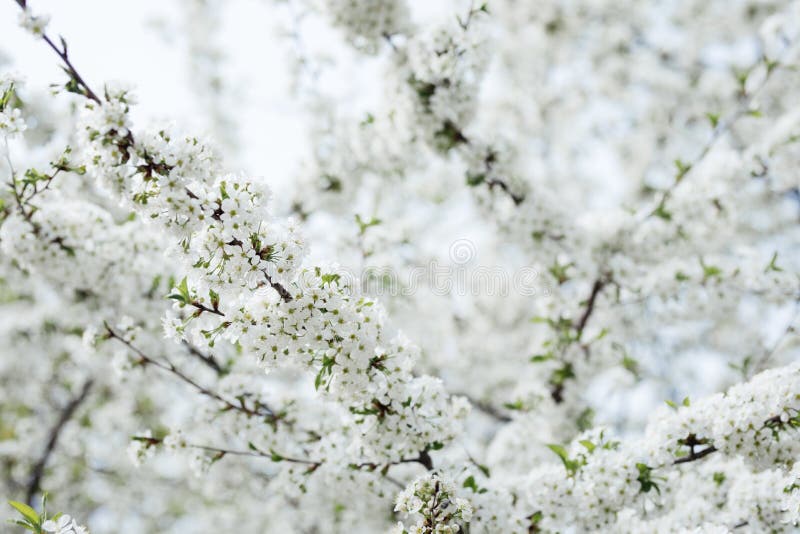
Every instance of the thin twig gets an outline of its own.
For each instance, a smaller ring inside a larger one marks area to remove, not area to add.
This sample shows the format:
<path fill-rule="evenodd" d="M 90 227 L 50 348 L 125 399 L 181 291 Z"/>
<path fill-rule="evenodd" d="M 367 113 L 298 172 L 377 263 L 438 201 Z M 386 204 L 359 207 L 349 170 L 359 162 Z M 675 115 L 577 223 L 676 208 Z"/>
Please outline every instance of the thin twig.
<path fill-rule="evenodd" d="M 213 356 L 202 352 L 198 348 L 184 340 L 183 343 L 190 354 L 198 359 L 212 369 L 218 374 L 225 374 L 225 370 Z"/>
<path fill-rule="evenodd" d="M 263 417 L 274 423 L 281 421 L 282 417 L 263 403 L 257 402 L 253 408 L 248 407 L 242 400 L 237 404 L 219 394 L 200 384 L 184 373 L 168 360 L 164 363 L 149 356 L 140 349 L 118 334 L 107 323 L 105 327 L 109 338 L 118 340 L 136 354 L 139 358 L 138 363 L 142 365 L 150 365 L 172 374 L 202 394 L 222 404 L 225 411 L 232 410 L 256 417 Z"/>
<path fill-rule="evenodd" d="M 583 313 L 575 326 L 577 339 L 580 340 L 587 324 L 595 309 L 596 300 L 599 294 L 607 283 L 605 279 L 599 276 L 593 283 L 589 298 L 587 299 L 585 308 Z"/>

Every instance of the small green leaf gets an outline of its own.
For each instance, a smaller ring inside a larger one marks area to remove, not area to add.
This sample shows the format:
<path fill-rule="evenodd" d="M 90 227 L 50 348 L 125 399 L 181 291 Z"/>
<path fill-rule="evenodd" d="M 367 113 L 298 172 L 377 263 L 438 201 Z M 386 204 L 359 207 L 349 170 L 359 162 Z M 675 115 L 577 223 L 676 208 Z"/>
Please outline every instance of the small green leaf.
<path fill-rule="evenodd" d="M 593 422 L 595 413 L 591 408 L 585 408 L 578 416 L 576 422 L 577 426 L 580 431 L 584 431 L 589 429 L 593 426 Z"/>
<path fill-rule="evenodd" d="M 321 276 L 321 277 L 323 284 L 330 284 L 334 282 L 338 282 L 340 280 L 341 276 L 342 275 L 336 274 L 325 274 Z"/>
<path fill-rule="evenodd" d="M 513 402 L 508 402 L 503 404 L 504 407 L 509 410 L 518 411 L 524 410 L 524 405 L 522 401 L 521 400 L 517 400 Z"/>
<path fill-rule="evenodd" d="M 38 526 L 41 524 L 41 519 L 38 513 L 32 508 L 27 504 L 15 501 L 8 501 L 9 505 L 10 505 L 15 509 L 32 524 Z"/>
<path fill-rule="evenodd" d="M 368 220 L 364 220 L 359 214 L 355 214 L 355 220 L 359 227 L 359 235 L 363 235 L 369 227 L 380 225 L 382 222 L 381 220 L 373 217 Z"/>
<path fill-rule="evenodd" d="M 660 487 L 653 481 L 652 474 L 652 468 L 642 463 L 637 463 L 636 466 L 639 473 L 637 479 L 640 483 L 640 488 L 643 493 L 647 493 L 651 490 L 656 490 L 656 492 L 660 494 Z"/>
<path fill-rule="evenodd" d="M 778 251 L 774 252 L 769 264 L 765 269 L 764 274 L 770 271 L 779 272 L 783 271 L 783 268 L 779 267 L 776 263 L 778 256 Z"/>
<path fill-rule="evenodd" d="M 486 173 L 468 173 L 466 177 L 466 181 L 467 185 L 474 187 L 481 184 L 485 181 L 486 177 Z"/>
<path fill-rule="evenodd" d="M 489 468 L 485 465 L 475 463 L 477 464 L 475 464 L 482 473 L 488 478 L 490 477 L 490 472 Z"/>
<path fill-rule="evenodd" d="M 32 531 L 30 532 L 38 533 L 42 531 L 36 526 L 32 525 L 28 522 L 20 520 L 9 520 L 10 523 L 15 524 L 26 529 Z"/>
<path fill-rule="evenodd" d="M 184 305 L 188 304 L 192 301 L 188 286 L 187 278 L 185 276 L 180 283 L 180 284 L 173 288 L 173 292 L 168 295 L 167 298 L 179 301 Z"/>
<path fill-rule="evenodd" d="M 542 511 L 538 511 L 534 513 L 529 517 L 531 524 L 532 527 L 536 527 L 541 520 L 542 520 L 544 516 Z M 538 528 L 533 528 L 530 532 L 534 532 L 538 531 Z"/>
<path fill-rule="evenodd" d="M 691 170 L 692 166 L 691 163 L 687 163 L 677 158 L 674 162 L 676 169 L 677 173 L 675 178 L 677 182 L 681 181 L 687 173 Z"/>
<path fill-rule="evenodd" d="M 558 455 L 562 460 L 568 459 L 568 454 L 566 450 L 563 446 L 556 444 L 547 444 L 546 446 L 552 451 Z"/>
<path fill-rule="evenodd" d="M 478 491 L 478 487 L 475 480 L 473 476 L 470 475 L 467 479 L 463 482 L 462 487 L 472 489 L 473 493 Z"/>
<path fill-rule="evenodd" d="M 547 447 L 559 456 L 565 468 L 569 474 L 573 474 L 583 465 L 581 461 L 570 459 L 566 450 L 563 446 L 555 444 L 548 444 Z"/>
<path fill-rule="evenodd" d="M 719 123 L 720 115 L 716 113 L 712 113 L 708 112 L 710 113 L 706 113 L 706 117 L 707 117 L 712 127 L 712 128 L 716 128 Z"/>
<path fill-rule="evenodd" d="M 561 285 L 568 281 L 570 278 L 567 272 L 569 268 L 573 266 L 573 263 L 562 265 L 556 262 L 547 269 L 555 279 L 559 285 Z"/>
<path fill-rule="evenodd" d="M 656 216 L 666 221 L 671 221 L 673 215 L 666 209 L 665 204 L 665 200 L 662 200 L 656 208 L 652 213 L 652 215 Z"/>

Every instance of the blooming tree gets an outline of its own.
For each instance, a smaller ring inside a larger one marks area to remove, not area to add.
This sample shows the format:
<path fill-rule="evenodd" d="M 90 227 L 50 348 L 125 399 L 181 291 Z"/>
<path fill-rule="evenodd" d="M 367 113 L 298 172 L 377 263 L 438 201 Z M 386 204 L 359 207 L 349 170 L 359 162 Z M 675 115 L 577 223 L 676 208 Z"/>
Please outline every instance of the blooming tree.
<path fill-rule="evenodd" d="M 0 77 L 3 188 L 0 192 L 0 347 L 2 483 L 20 527 L 35 532 L 86 533 L 70 515 L 47 516 L 43 493 L 98 532 L 764 532 L 792 532 L 800 522 L 800 381 L 796 331 L 800 297 L 800 121 L 796 88 L 800 80 L 800 1 L 682 0 L 675 2 L 442 2 L 442 14 L 403 0 L 287 0 L 270 7 L 284 14 L 297 100 L 310 125 L 306 150 L 287 191 L 273 195 L 268 165 L 262 179 L 237 170 L 220 156 L 243 142 L 225 108 L 219 38 L 211 39 L 221 7 L 202 0 L 181 0 L 196 86 L 222 148 L 178 125 L 136 122 L 136 89 L 119 83 L 89 84 L 65 38 L 56 38 L 32 1 L 6 2 L 35 40 L 14 45 L 48 47 L 64 72 L 52 95 L 9 72 Z M 351 63 L 379 73 L 380 96 L 360 103 L 336 94 L 322 82 Z M 315 50 L 306 37 L 321 26 L 339 42 L 336 51 Z"/>

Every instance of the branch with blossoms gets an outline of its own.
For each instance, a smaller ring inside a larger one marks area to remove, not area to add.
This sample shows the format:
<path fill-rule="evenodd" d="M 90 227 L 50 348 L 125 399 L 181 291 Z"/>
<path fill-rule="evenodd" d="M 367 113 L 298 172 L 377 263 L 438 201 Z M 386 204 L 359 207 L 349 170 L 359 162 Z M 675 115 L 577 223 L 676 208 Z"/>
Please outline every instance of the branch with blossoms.
<path fill-rule="evenodd" d="M 274 426 L 285 421 L 281 412 L 277 412 L 261 401 L 256 401 L 252 407 L 246 405 L 243 397 L 239 398 L 237 404 L 218 393 L 200 384 L 187 375 L 166 358 L 166 364 L 149 356 L 116 331 L 106 322 L 105 326 L 107 339 L 117 340 L 135 354 L 136 358 L 135 364 L 144 367 L 151 366 L 166 372 L 176 377 L 181 381 L 187 384 L 201 394 L 218 402 L 223 406 L 223 411 L 233 411 L 240 412 L 249 417 L 257 417 Z"/>
<path fill-rule="evenodd" d="M 107 88 L 99 105 L 86 91 L 83 150 L 87 172 L 143 216 L 161 225 L 182 244 L 181 258 L 191 273 L 173 292 L 177 307 L 191 306 L 196 310 L 186 321 L 174 326 L 183 337 L 189 333 L 213 346 L 218 338 L 229 340 L 273 366 L 281 364 L 280 358 L 299 356 L 318 366 L 316 387 L 344 403 L 365 434 L 387 425 L 396 426 L 403 436 L 396 449 L 388 451 L 388 462 L 415 450 L 424 461 L 428 447 L 452 439 L 457 421 L 444 416 L 450 402 L 438 381 L 425 377 L 417 378 L 410 375 L 406 348 L 390 341 L 390 353 L 372 357 L 381 342 L 381 312 L 373 302 L 363 298 L 350 298 L 335 273 L 325 273 L 319 268 L 300 271 L 301 243 L 289 226 L 283 240 L 276 242 L 273 234 L 281 223 L 270 219 L 261 189 L 247 179 L 236 176 L 215 177 L 205 161 L 206 148 L 194 138 L 175 139 L 162 131 L 152 137 L 134 138 L 127 115 L 132 101 L 128 91 Z M 271 303 L 255 291 L 267 286 L 279 296 L 279 303 Z M 364 394 L 363 377 L 387 390 Z M 433 405 L 434 418 L 417 415 L 428 401 Z M 236 309 L 229 304 L 242 297 L 251 303 Z M 399 423 L 409 416 L 420 425 L 419 429 Z M 367 442 L 364 447 L 374 456 L 380 449 Z M 351 329 L 353 324 L 366 335 L 359 339 Z M 316 323 L 321 330 L 317 335 L 310 327 Z M 225 319 L 221 322 L 211 322 L 212 315 Z M 170 365 L 161 366 L 175 375 L 176 371 Z M 361 355 L 367 355 L 362 369 Z"/>
<path fill-rule="evenodd" d="M 534 471 L 532 484 L 552 489 L 550 493 L 539 492 L 533 499 L 537 514 L 537 526 L 551 531 L 560 524 L 559 511 L 573 503 L 579 511 L 574 524 L 586 525 L 614 525 L 618 514 L 625 509 L 636 505 L 641 499 L 663 494 L 664 486 L 680 481 L 669 474 L 681 467 L 701 464 L 706 458 L 717 457 L 739 460 L 754 466 L 757 472 L 775 466 L 781 466 L 797 447 L 796 429 L 800 426 L 797 392 L 800 388 L 800 367 L 793 365 L 763 372 L 749 382 L 735 386 L 723 394 L 719 394 L 664 411 L 653 418 L 643 438 L 626 441 L 615 441 L 604 435 L 588 434 L 580 436 L 568 448 L 557 445 L 550 445 L 565 467 L 561 475 L 547 468 Z M 577 506 L 579 500 L 586 497 L 585 489 L 623 482 L 619 494 L 607 497 L 599 496 L 589 498 L 588 506 Z M 780 480 L 786 480 L 767 497 L 777 502 L 786 487 L 789 494 L 795 491 L 792 473 L 783 473 Z M 789 517 L 793 517 L 799 510 L 788 510 Z"/>

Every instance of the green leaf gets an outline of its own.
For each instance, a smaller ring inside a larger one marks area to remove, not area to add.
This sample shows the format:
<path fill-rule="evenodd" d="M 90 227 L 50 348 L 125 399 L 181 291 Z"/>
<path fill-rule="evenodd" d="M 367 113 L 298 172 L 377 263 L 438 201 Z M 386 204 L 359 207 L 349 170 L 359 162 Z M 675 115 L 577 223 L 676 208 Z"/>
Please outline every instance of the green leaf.
<path fill-rule="evenodd" d="M 677 158 L 674 162 L 677 172 L 675 178 L 677 182 L 681 181 L 687 173 L 691 170 L 692 166 L 691 163 L 687 163 Z"/>
<path fill-rule="evenodd" d="M 556 444 L 547 444 L 546 446 L 552 451 L 558 455 L 562 460 L 569 460 L 568 454 L 566 450 L 563 446 Z"/>
<path fill-rule="evenodd" d="M 218 310 L 220 301 L 220 297 L 219 296 L 213 289 L 209 289 L 209 296 L 212 306 L 214 310 Z"/>
<path fill-rule="evenodd" d="M 466 488 L 470 488 L 473 492 L 477 492 L 478 491 L 478 487 L 474 478 L 475 477 L 470 475 L 467 479 L 463 482 L 462 487 Z"/>
<path fill-rule="evenodd" d="M 340 280 L 341 276 L 342 275 L 336 274 L 325 274 L 321 276 L 321 277 L 323 284 L 330 284 L 334 282 L 338 282 Z"/>
<path fill-rule="evenodd" d="M 639 364 L 637 360 L 625 353 L 623 356 L 622 363 L 622 367 L 632 374 L 638 377 L 639 373 Z"/>
<path fill-rule="evenodd" d="M 41 519 L 38 513 L 32 508 L 27 504 L 15 501 L 8 501 L 8 503 L 30 522 L 34 525 L 39 526 L 41 523 Z"/>
<path fill-rule="evenodd" d="M 779 272 L 783 271 L 783 269 L 776 264 L 776 263 L 778 256 L 778 251 L 774 252 L 770 262 L 767 267 L 766 267 L 764 272 L 766 273 L 770 271 Z"/>
<path fill-rule="evenodd" d="M 666 221 L 671 221 L 673 215 L 666 209 L 664 200 L 662 200 L 657 207 L 652 213 L 652 215 L 656 216 Z"/>
<path fill-rule="evenodd" d="M 723 271 L 718 267 L 713 265 L 709 265 L 705 264 L 702 258 L 700 258 L 700 264 L 703 270 L 704 280 L 705 281 L 713 277 L 721 277 Z"/>
<path fill-rule="evenodd" d="M 532 527 L 536 527 L 541 520 L 542 520 L 544 516 L 542 511 L 538 511 L 534 513 L 529 517 L 531 524 Z M 534 532 L 538 531 L 538 528 L 533 528 L 530 532 Z"/>
<path fill-rule="evenodd" d="M 720 115 L 716 113 L 712 113 L 708 112 L 710 113 L 706 113 L 706 117 L 707 117 L 712 127 L 712 128 L 716 128 L 719 123 Z"/>
<path fill-rule="evenodd" d="M 584 431 L 587 430 L 593 426 L 594 412 L 591 408 L 585 408 L 579 415 L 576 422 L 577 426 L 580 431 Z"/>
<path fill-rule="evenodd" d="M 656 492 L 660 494 L 660 487 L 653 481 L 652 474 L 652 468 L 642 463 L 637 463 L 636 466 L 639 473 L 637 479 L 640 483 L 640 488 L 643 493 L 647 493 L 651 490 L 656 490 Z"/>
<path fill-rule="evenodd" d="M 550 377 L 549 382 L 551 385 L 558 386 L 562 385 L 569 379 L 575 378 L 573 367 L 571 363 L 565 363 L 561 368 L 554 370 Z"/>
<path fill-rule="evenodd" d="M 548 444 L 547 447 L 559 456 L 565 468 L 569 474 L 573 474 L 579 469 L 583 462 L 576 460 L 570 459 L 566 450 L 563 446 L 555 444 Z"/>
<path fill-rule="evenodd" d="M 382 222 L 381 220 L 373 217 L 367 221 L 362 218 L 359 214 L 355 214 L 355 220 L 359 227 L 359 235 L 363 235 L 369 227 L 380 225 Z"/>
<path fill-rule="evenodd" d="M 432 442 L 429 446 L 429 449 L 435 451 L 442 450 L 440 449 L 444 448 L 444 444 L 442 442 L 434 441 L 436 442 Z"/>
<path fill-rule="evenodd" d="M 519 411 L 524 410 L 524 405 L 522 401 L 520 400 L 516 400 L 518 401 L 503 403 L 503 407 L 509 410 Z"/>
<path fill-rule="evenodd" d="M 554 357 L 552 352 L 547 353 L 535 355 L 530 358 L 530 361 L 534 363 L 539 363 L 547 361 L 553 359 Z"/>
<path fill-rule="evenodd" d="M 270 449 L 270 457 L 273 462 L 280 462 L 284 460 L 285 458 L 272 449 Z"/>
<path fill-rule="evenodd" d="M 473 187 L 481 184 L 485 181 L 486 177 L 486 173 L 468 173 L 466 179 L 466 184 Z"/>
<path fill-rule="evenodd" d="M 191 297 L 188 286 L 187 278 L 185 276 L 180 283 L 180 284 L 173 288 L 173 292 L 168 295 L 167 298 L 179 301 L 185 305 L 191 303 Z"/>
<path fill-rule="evenodd" d="M 28 522 L 20 520 L 9 520 L 9 523 L 15 524 L 28 530 L 35 533 L 41 532 L 41 530 L 36 526 L 32 525 Z"/>
<path fill-rule="evenodd" d="M 317 374 L 314 382 L 315 390 L 319 390 L 319 388 L 322 382 L 323 376 L 325 369 L 321 368 Z"/>
<path fill-rule="evenodd" d="M 589 453 L 591 453 L 595 450 L 596 446 L 594 443 L 589 440 L 582 440 L 578 442 L 587 449 Z"/>
<path fill-rule="evenodd" d="M 670 407 L 677 410 L 678 406 L 675 402 L 670 400 L 666 400 L 665 403 Z"/>
<path fill-rule="evenodd" d="M 776 68 L 779 66 L 779 62 L 776 60 L 770 60 L 765 58 L 766 68 L 767 68 L 767 72 L 770 73 Z"/>
<path fill-rule="evenodd" d="M 477 464 L 475 464 L 478 468 L 487 478 L 490 477 L 490 472 L 489 468 L 485 465 L 475 463 Z"/>
<path fill-rule="evenodd" d="M 562 265 L 557 262 L 555 262 L 552 266 L 548 268 L 548 272 L 553 276 L 559 285 L 560 285 L 566 282 L 570 279 L 569 275 L 567 273 L 568 269 L 573 266 L 573 263 Z"/>

